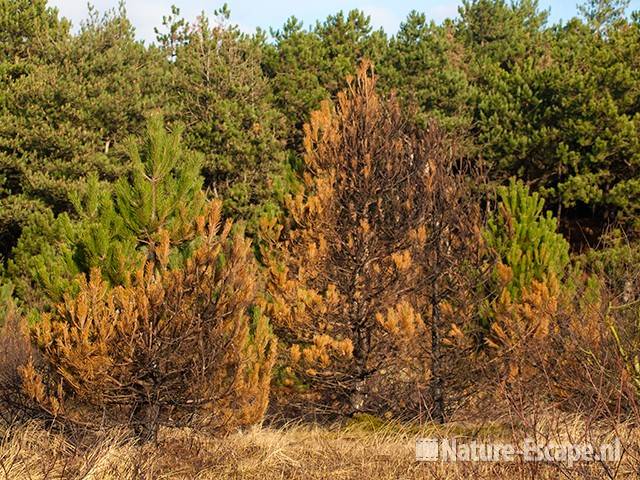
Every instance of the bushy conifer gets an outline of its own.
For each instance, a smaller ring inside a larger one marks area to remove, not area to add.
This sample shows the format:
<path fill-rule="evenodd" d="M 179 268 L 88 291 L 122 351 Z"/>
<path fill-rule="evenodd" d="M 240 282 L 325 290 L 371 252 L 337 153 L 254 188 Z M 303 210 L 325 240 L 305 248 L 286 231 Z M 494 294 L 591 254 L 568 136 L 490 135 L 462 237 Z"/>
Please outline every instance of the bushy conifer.
<path fill-rule="evenodd" d="M 509 185 L 498 188 L 500 200 L 496 209 L 488 219 L 485 235 L 487 249 L 495 264 L 487 302 L 480 311 L 487 330 L 485 338 L 487 344 L 496 349 L 498 355 L 505 353 L 504 366 L 507 370 L 507 380 L 526 374 L 520 368 L 529 350 L 545 341 L 550 333 L 559 331 L 559 310 L 565 306 L 561 303 L 571 297 L 570 289 L 562 286 L 569 261 L 569 244 L 557 230 L 557 221 L 549 211 L 544 212 L 544 200 L 536 193 L 530 193 L 529 188 L 520 181 L 512 179 Z"/>
<path fill-rule="evenodd" d="M 494 281 L 506 289 L 513 299 L 518 299 L 523 289 L 530 287 L 533 281 L 544 282 L 550 278 L 561 279 L 569 260 L 569 244 L 557 230 L 557 221 L 550 211 L 544 211 L 544 201 L 537 192 L 531 193 L 523 183 L 512 179 L 509 186 L 498 187 L 499 202 L 496 211 L 489 217 L 485 234 L 486 246 L 496 258 L 498 263 L 494 276 Z"/>
<path fill-rule="evenodd" d="M 163 230 L 156 232 L 160 241 L 148 248 L 153 254 L 135 272 L 129 285 L 111 288 L 97 268 L 79 279 L 79 289 L 76 295 L 67 295 L 51 314 L 45 314 L 33 327 L 31 335 L 40 357 L 20 367 L 23 389 L 34 409 L 49 419 L 90 428 L 111 424 L 132 426 L 142 438 L 154 438 L 160 425 L 187 425 L 195 422 L 217 431 L 227 431 L 259 421 L 267 406 L 275 343 L 264 317 L 255 306 L 257 291 L 257 269 L 250 244 L 239 231 L 231 236 L 232 222 L 221 225 L 221 202 L 215 200 L 194 223 L 200 242 L 182 268 L 170 269 L 170 232 Z"/>
<path fill-rule="evenodd" d="M 76 281 L 78 273 L 88 274 L 93 268 L 98 268 L 111 285 L 128 285 L 132 275 L 151 255 L 159 241 L 161 231 L 168 235 L 172 262 L 179 265 L 189 253 L 196 236 L 194 221 L 203 211 L 205 201 L 200 172 L 201 156 L 184 148 L 181 129 L 168 133 L 160 116 L 151 116 L 145 137 L 140 141 L 132 137 L 126 143 L 126 156 L 130 159 L 132 173 L 112 185 L 99 182 L 95 176 L 90 179 L 84 192 L 71 197 L 76 214 L 72 217 L 64 213 L 55 218 L 49 213 L 37 215 L 22 235 L 8 270 L 17 280 L 18 296 L 32 306 L 44 306 L 52 301 L 60 301 L 65 293 L 77 288 Z"/>

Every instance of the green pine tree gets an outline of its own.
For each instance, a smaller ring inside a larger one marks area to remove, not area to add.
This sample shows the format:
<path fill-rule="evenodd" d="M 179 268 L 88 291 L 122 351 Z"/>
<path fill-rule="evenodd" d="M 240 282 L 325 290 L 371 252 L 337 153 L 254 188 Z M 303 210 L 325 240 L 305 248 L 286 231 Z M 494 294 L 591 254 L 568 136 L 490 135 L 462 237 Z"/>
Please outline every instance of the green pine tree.
<path fill-rule="evenodd" d="M 540 33 L 547 20 L 549 12 L 539 10 L 537 0 L 518 0 L 508 4 L 505 0 L 463 0 L 462 5 L 459 9 L 458 36 L 469 49 L 474 58 L 469 59 L 475 63 L 482 64 L 487 61 L 498 64 L 505 69 L 510 69 L 513 65 L 529 56 L 535 50 L 544 47 Z"/>
<path fill-rule="evenodd" d="M 184 137 L 189 148 L 203 153 L 202 172 L 206 188 L 214 195 L 223 198 L 225 214 L 249 221 L 249 228 L 253 230 L 260 215 L 277 213 L 286 185 L 286 151 L 282 133 L 286 131 L 284 118 L 273 105 L 271 87 L 261 70 L 262 54 L 261 40 L 244 34 L 230 22 L 230 11 L 225 7 L 214 12 L 212 20 L 203 13 L 190 28 L 180 27 L 180 20 L 172 19 L 174 36 L 164 37 L 166 54 L 173 58 L 170 69 L 171 77 L 169 89 L 171 100 L 172 118 L 190 126 Z M 176 41 L 166 41 L 175 37 Z"/>
<path fill-rule="evenodd" d="M 528 188 L 520 181 L 512 179 L 508 187 L 504 186 L 498 188 L 499 202 L 496 211 L 489 217 L 485 233 L 486 246 L 497 262 L 511 270 L 511 277 L 506 285 L 500 285 L 503 279 L 499 278 L 499 270 L 494 271 L 494 283 L 499 288 L 506 288 L 512 299 L 518 299 L 524 289 L 529 287 L 533 280 L 543 282 L 552 276 L 558 279 L 562 278 L 569 261 L 569 244 L 557 231 L 557 221 L 552 215 L 550 211 L 544 212 L 544 201 L 538 193 L 530 193 Z"/>
<path fill-rule="evenodd" d="M 614 26 L 616 22 L 623 20 L 626 11 L 630 4 L 630 0 L 589 0 L 578 6 L 578 11 L 584 18 L 594 32 L 601 33 L 608 28 Z"/>
<path fill-rule="evenodd" d="M 70 35 L 67 22 L 59 19 L 55 10 L 46 8 L 43 1 L 6 0 L 0 3 L 0 36 L 10 33 L 10 38 L 0 39 L 0 255 L 7 256 L 32 212 L 46 213 L 49 208 L 55 214 L 73 211 L 69 193 L 83 189 L 87 174 L 97 174 L 101 179 L 112 181 L 127 173 L 128 164 L 116 146 L 132 133 L 137 133 L 143 128 L 146 115 L 165 103 L 162 91 L 165 82 L 166 60 L 157 48 L 149 48 L 135 39 L 135 33 L 123 7 L 102 15 L 93 9 L 77 34 Z"/>
<path fill-rule="evenodd" d="M 303 126 L 308 120 L 309 114 L 317 108 L 322 100 L 328 98 L 330 94 L 326 85 L 322 84 L 320 73 L 326 54 L 325 48 L 320 38 L 312 30 L 303 28 L 303 23 L 294 17 L 290 17 L 285 23 L 281 30 L 270 30 L 274 40 L 274 45 L 265 45 L 265 56 L 263 60 L 263 68 L 273 87 L 275 105 L 284 114 L 287 121 L 287 133 L 288 145 L 291 149 L 301 151 L 303 134 Z"/>
<path fill-rule="evenodd" d="M 126 156 L 132 164 L 132 173 L 112 185 L 98 181 L 95 176 L 90 178 L 84 192 L 71 199 L 75 209 L 73 217 L 64 213 L 55 218 L 51 213 L 37 214 L 21 236 L 8 269 L 10 276 L 15 279 L 19 298 L 31 305 L 46 305 L 61 299 L 64 294 L 76 288 L 77 273 L 87 273 L 98 266 L 110 284 L 128 284 L 131 276 L 162 240 L 161 231 L 168 236 L 172 261 L 178 264 L 187 256 L 196 239 L 195 219 L 203 213 L 206 204 L 200 175 L 201 155 L 187 150 L 182 143 L 182 130 L 167 132 L 161 117 L 155 115 L 149 119 L 146 136 L 140 141 L 131 138 L 127 141 Z"/>
<path fill-rule="evenodd" d="M 401 25 L 399 31 L 390 41 L 388 52 L 382 64 L 377 67 L 386 88 L 396 90 L 404 99 L 418 107 L 420 119 L 424 122 L 428 117 L 436 117 L 444 126 L 468 128 L 471 122 L 471 112 L 470 103 L 472 92 L 465 60 L 464 45 L 454 36 L 454 26 L 451 21 L 439 26 L 432 21 L 427 23 L 426 14 L 413 11 Z"/>

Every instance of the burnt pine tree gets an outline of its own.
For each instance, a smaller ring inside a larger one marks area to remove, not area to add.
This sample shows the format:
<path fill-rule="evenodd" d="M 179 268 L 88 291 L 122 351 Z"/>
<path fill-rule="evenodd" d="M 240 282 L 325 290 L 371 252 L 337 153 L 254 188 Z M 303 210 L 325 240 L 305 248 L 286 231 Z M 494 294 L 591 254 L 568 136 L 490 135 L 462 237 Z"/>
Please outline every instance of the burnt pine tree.
<path fill-rule="evenodd" d="M 275 404 L 294 409 L 300 404 L 317 406 L 315 413 L 350 414 L 363 411 L 398 414 L 417 409 L 428 386 L 431 338 L 438 344 L 447 334 L 437 310 L 451 290 L 443 285 L 429 295 L 429 283 L 443 284 L 451 269 L 453 256 L 461 251 L 455 243 L 435 237 L 459 233 L 447 197 L 467 190 L 441 180 L 453 163 L 452 145 L 435 125 L 422 131 L 406 121 L 396 97 L 382 98 L 376 93 L 376 79 L 371 65 L 365 61 L 333 106 L 325 101 L 305 128 L 305 191 L 291 198 L 288 204 L 292 223 L 280 231 L 284 238 L 281 248 L 263 252 L 270 269 L 268 311 L 277 334 L 284 341 L 278 378 L 284 390 L 276 389 Z M 432 219 L 440 223 L 431 232 Z M 441 363 L 441 353 L 437 353 L 436 364 Z M 459 212 L 458 203 L 453 203 L 454 212 Z"/>
<path fill-rule="evenodd" d="M 415 260 L 421 266 L 423 299 L 422 315 L 428 334 L 429 386 L 430 416 L 433 421 L 443 423 L 451 409 L 465 398 L 474 379 L 472 374 L 477 366 L 469 362 L 471 345 L 462 339 L 466 336 L 474 335 L 479 287 L 485 283 L 489 273 L 483 260 L 484 244 L 482 236 L 482 215 L 479 207 L 485 179 L 480 165 L 473 165 L 463 154 L 464 148 L 458 149 L 464 142 L 437 132 L 437 127 L 432 123 L 427 128 L 428 142 L 423 144 L 420 153 L 426 161 L 427 171 L 425 177 L 427 185 L 424 190 L 425 238 Z"/>
<path fill-rule="evenodd" d="M 40 417 L 74 426 L 97 428 L 107 425 L 131 426 L 142 440 L 155 439 L 161 425 L 179 426 L 196 424 L 214 431 L 228 431 L 260 420 L 267 405 L 275 345 L 266 318 L 254 307 L 258 291 L 257 268 L 250 242 L 239 229 L 233 233 L 232 221 L 222 222 L 222 203 L 215 199 L 194 222 L 201 242 L 181 268 L 170 269 L 170 233 L 165 230 L 159 232 L 160 241 L 152 246 L 154 253 L 134 274 L 130 285 L 111 288 L 97 269 L 79 279 L 80 287 L 77 296 L 67 295 L 52 314 L 43 314 L 30 331 L 38 362 L 32 357 L 17 369 L 21 379 L 22 401 Z"/>

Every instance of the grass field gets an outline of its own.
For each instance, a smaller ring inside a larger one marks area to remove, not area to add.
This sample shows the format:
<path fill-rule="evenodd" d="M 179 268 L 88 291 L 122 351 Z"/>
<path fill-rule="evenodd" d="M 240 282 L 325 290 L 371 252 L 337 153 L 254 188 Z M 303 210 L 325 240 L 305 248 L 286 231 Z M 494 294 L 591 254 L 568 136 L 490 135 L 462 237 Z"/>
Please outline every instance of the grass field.
<path fill-rule="evenodd" d="M 163 429 L 157 443 L 138 444 L 127 438 L 124 432 L 111 431 L 73 445 L 62 437 L 34 424 L 4 430 L 0 457 L 0 475 L 8 479 L 257 479 L 443 479 L 560 479 L 638 478 L 640 465 L 637 435 L 629 425 L 606 426 L 589 424 L 579 418 L 535 418 L 535 428 L 524 423 L 514 428 L 499 422 L 480 424 L 459 422 L 441 426 L 390 423 L 367 417 L 332 426 L 292 424 L 277 428 L 262 426 L 216 440 L 205 433 L 184 429 Z M 578 443 L 589 441 L 595 444 L 620 438 L 623 448 L 622 461 L 607 464 L 595 462 L 579 464 L 570 468 L 561 463 L 540 463 L 517 461 L 509 463 L 457 462 L 416 462 L 415 457 L 415 438 L 422 437 L 473 439 L 485 442 L 518 442 L 531 435 L 540 443 L 559 441 Z"/>

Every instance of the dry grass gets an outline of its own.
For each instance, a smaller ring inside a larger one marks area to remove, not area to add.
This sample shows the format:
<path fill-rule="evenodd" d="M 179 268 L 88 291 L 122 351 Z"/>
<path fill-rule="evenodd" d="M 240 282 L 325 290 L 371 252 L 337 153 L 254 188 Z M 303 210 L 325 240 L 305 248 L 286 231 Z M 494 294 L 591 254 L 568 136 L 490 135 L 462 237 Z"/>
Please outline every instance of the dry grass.
<path fill-rule="evenodd" d="M 622 426 L 606 429 L 575 419 L 535 421 L 539 440 L 569 439 L 575 442 L 589 438 L 595 441 L 620 436 L 625 452 L 621 465 L 584 464 L 570 469 L 558 464 L 517 463 L 505 464 L 473 463 L 420 463 L 415 461 L 415 438 L 422 436 L 460 437 L 499 441 L 515 441 L 528 434 L 525 425 L 516 431 L 501 424 L 474 425 L 457 423 L 441 427 L 391 424 L 365 418 L 347 425 L 328 427 L 301 425 L 291 425 L 280 428 L 255 428 L 220 439 L 186 429 L 163 429 L 157 444 L 136 444 L 121 431 L 115 430 L 84 443 L 90 446 L 74 446 L 58 434 L 52 434 L 36 424 L 4 430 L 0 453 L 0 478 L 13 479 L 248 479 L 491 479 L 566 479 L 639 478 L 638 437 L 632 429 Z"/>

